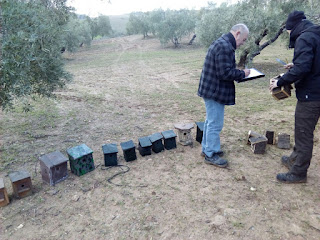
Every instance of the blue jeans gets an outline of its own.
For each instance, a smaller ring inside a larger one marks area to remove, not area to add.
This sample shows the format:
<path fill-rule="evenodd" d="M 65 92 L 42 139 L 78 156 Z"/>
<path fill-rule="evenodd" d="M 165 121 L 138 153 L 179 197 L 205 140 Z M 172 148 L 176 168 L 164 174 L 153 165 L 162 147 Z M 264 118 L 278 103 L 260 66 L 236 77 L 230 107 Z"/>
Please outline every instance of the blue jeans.
<path fill-rule="evenodd" d="M 223 127 L 224 121 L 224 109 L 225 105 L 217 102 L 211 99 L 208 99 L 204 98 L 205 105 L 206 109 L 206 119 L 204 124 L 202 144 L 202 152 L 204 152 L 208 157 L 212 157 L 213 155 L 221 150 L 220 147 L 220 133 Z"/>

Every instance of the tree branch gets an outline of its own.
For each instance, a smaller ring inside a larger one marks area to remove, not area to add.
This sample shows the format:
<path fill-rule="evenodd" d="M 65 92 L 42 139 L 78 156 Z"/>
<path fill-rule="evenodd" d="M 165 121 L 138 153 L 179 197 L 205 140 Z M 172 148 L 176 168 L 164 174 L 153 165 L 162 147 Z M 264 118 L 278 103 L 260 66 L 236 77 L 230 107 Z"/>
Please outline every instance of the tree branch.
<path fill-rule="evenodd" d="M 250 57 L 249 61 L 252 61 L 253 58 L 261 53 L 261 51 L 272 43 L 276 41 L 283 32 L 285 28 L 285 24 L 283 23 L 281 28 L 280 28 L 275 36 L 271 39 L 260 46 L 259 47 L 258 51 L 255 52 L 250 55 Z"/>

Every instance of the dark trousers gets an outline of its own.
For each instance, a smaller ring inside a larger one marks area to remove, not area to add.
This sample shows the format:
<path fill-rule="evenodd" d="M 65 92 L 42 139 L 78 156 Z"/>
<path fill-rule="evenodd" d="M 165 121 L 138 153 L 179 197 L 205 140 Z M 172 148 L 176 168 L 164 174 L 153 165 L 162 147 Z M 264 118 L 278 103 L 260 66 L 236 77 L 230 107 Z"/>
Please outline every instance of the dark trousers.
<path fill-rule="evenodd" d="M 320 101 L 312 101 L 304 102 L 298 101 L 296 106 L 295 115 L 295 146 L 290 158 L 294 159 L 294 165 L 291 167 L 290 172 L 297 175 L 306 176 L 311 161 L 313 148 L 314 130 L 320 116 Z"/>

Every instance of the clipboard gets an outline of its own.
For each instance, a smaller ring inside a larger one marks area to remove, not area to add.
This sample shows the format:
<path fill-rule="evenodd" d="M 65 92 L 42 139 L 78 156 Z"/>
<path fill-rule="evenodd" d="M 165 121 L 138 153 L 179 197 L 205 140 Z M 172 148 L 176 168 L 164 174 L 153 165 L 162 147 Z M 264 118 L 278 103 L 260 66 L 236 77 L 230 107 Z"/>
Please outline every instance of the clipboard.
<path fill-rule="evenodd" d="M 243 82 L 256 79 L 258 78 L 265 77 L 265 74 L 259 71 L 254 68 L 250 68 L 249 71 L 250 69 L 250 74 L 246 77 L 240 80 L 236 80 L 236 82 Z"/>

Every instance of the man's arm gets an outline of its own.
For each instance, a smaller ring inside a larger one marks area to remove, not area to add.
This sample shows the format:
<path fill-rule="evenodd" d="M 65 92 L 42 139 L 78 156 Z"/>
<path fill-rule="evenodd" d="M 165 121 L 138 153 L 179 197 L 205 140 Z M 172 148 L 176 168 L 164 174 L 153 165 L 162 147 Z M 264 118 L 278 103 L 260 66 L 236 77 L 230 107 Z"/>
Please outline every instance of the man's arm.
<path fill-rule="evenodd" d="M 277 86 L 281 86 L 293 83 L 299 81 L 303 81 L 304 76 L 311 71 L 314 56 L 313 49 L 312 45 L 304 38 L 301 38 L 297 40 L 294 53 L 293 65 L 286 74 L 283 75 L 277 82 Z"/>
<path fill-rule="evenodd" d="M 225 48 L 221 47 L 215 56 L 215 60 L 217 73 L 217 77 L 222 80 L 229 81 L 239 80 L 243 79 L 246 75 L 245 71 L 238 69 L 234 68 L 234 60 L 233 55 L 234 57 L 234 52 L 231 51 L 227 48 Z"/>

